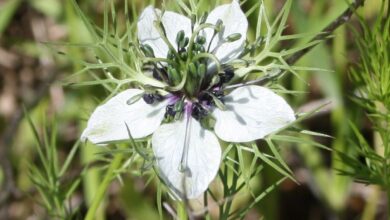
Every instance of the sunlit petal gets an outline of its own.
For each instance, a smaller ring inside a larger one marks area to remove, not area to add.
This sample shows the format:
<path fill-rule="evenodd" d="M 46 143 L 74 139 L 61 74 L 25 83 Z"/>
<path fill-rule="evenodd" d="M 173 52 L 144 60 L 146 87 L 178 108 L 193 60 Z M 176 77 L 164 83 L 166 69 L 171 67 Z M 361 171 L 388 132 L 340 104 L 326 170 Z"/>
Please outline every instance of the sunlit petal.
<path fill-rule="evenodd" d="M 247 142 L 262 138 L 267 135 L 283 127 L 296 119 L 293 111 L 283 98 L 266 88 L 258 86 L 247 86 L 236 89 L 228 95 L 224 97 L 225 103 L 227 109 L 225 111 L 218 109 L 214 110 L 213 114 L 216 119 L 216 123 L 214 129 L 218 137 L 229 142 Z"/>
<path fill-rule="evenodd" d="M 248 22 L 246 17 L 244 13 L 241 9 L 237 0 L 233 0 L 231 4 L 227 4 L 217 7 L 212 11 L 210 13 L 206 21 L 206 23 L 216 24 L 218 20 L 222 20 L 224 27 L 224 31 L 219 34 L 212 40 L 213 30 L 209 28 L 205 30 L 206 40 L 207 38 L 206 45 L 209 45 L 211 42 L 210 51 L 214 53 L 221 63 L 225 63 L 233 59 L 237 58 L 244 48 L 244 44 L 246 39 L 248 27 Z M 239 40 L 232 42 L 223 42 L 227 37 L 232 34 L 237 34 L 235 33 L 241 34 L 241 38 Z"/>
<path fill-rule="evenodd" d="M 154 22 L 157 20 L 158 16 L 161 16 L 161 11 L 150 6 L 145 8 L 140 17 L 137 25 L 138 29 L 138 38 L 141 44 L 146 44 L 150 46 L 154 51 L 155 57 L 162 58 L 166 58 L 169 50 L 168 46 L 164 40 L 162 39 L 160 34 L 155 26 Z M 169 11 L 165 11 L 161 19 L 162 23 L 165 28 L 166 36 L 169 41 L 174 48 L 177 49 L 176 40 L 177 33 L 182 30 L 185 32 L 185 36 L 190 37 L 192 32 L 191 29 L 191 23 L 190 19 L 182 15 Z"/>
<path fill-rule="evenodd" d="M 82 134 L 81 139 L 87 139 L 94 143 L 104 143 L 129 139 L 129 134 L 125 124 L 129 127 L 132 138 L 143 138 L 153 133 L 160 125 L 165 113 L 166 101 L 151 105 L 146 103 L 142 98 L 130 105 L 126 103 L 133 97 L 142 93 L 142 90 L 134 89 L 128 89 L 111 98 L 108 102 L 96 108 L 89 119 L 87 127 Z"/>
<path fill-rule="evenodd" d="M 221 158 L 221 149 L 217 138 L 213 133 L 201 127 L 200 123 L 191 117 L 188 121 L 184 119 L 176 122 L 162 125 L 153 135 L 152 142 L 153 148 L 161 176 L 174 194 L 180 198 L 197 198 L 207 189 L 209 184 L 216 176 L 219 166 Z M 186 135 L 188 144 L 185 148 L 185 143 Z M 188 157 L 182 157 L 184 152 L 188 152 L 184 154 Z"/>

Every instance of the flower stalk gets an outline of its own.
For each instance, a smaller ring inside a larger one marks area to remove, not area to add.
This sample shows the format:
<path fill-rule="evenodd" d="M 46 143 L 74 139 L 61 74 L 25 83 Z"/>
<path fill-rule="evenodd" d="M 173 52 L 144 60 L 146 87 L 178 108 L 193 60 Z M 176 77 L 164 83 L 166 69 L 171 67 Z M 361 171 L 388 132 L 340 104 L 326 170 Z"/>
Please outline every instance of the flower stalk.
<path fill-rule="evenodd" d="M 93 200 L 93 202 L 88 210 L 85 220 L 94 220 L 95 218 L 96 212 L 103 200 L 109 186 L 111 182 L 116 175 L 115 171 L 120 168 L 122 160 L 123 160 L 123 154 L 119 153 L 114 156 L 114 157 L 106 173 L 102 182 L 99 186 L 96 195 Z"/>

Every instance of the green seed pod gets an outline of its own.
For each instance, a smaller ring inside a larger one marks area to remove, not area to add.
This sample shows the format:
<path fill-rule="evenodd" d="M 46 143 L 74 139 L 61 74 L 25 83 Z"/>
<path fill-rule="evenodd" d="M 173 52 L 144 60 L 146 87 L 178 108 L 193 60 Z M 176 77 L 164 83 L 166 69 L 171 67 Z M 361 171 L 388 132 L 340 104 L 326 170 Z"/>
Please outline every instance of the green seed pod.
<path fill-rule="evenodd" d="M 147 58 L 148 57 L 154 57 L 154 52 L 152 48 L 147 44 L 143 44 L 145 45 L 141 45 L 140 48 Z"/>
<path fill-rule="evenodd" d="M 185 85 L 185 89 L 187 93 L 191 96 L 193 96 L 196 91 L 197 86 L 197 82 L 193 77 L 189 77 L 191 78 L 187 80 Z"/>
<path fill-rule="evenodd" d="M 196 51 L 200 51 L 200 50 L 202 46 L 203 45 L 201 45 L 197 43 L 195 43 L 194 46 L 194 50 Z"/>
<path fill-rule="evenodd" d="M 204 76 L 205 75 L 206 75 L 207 68 L 205 64 L 204 65 L 203 63 L 199 65 L 198 68 L 198 73 L 199 77 L 203 78 Z"/>
<path fill-rule="evenodd" d="M 192 14 L 191 17 L 191 29 L 193 30 L 196 23 L 196 17 L 198 17 L 194 14 Z"/>
<path fill-rule="evenodd" d="M 202 63 L 203 64 L 198 65 L 198 74 L 201 78 L 202 77 L 206 74 L 206 65 Z"/>
<path fill-rule="evenodd" d="M 175 85 L 181 81 L 181 78 L 178 72 L 175 68 L 171 67 L 168 67 L 168 76 L 171 82 Z"/>
<path fill-rule="evenodd" d="M 191 75 L 192 76 L 196 76 L 197 75 L 197 71 L 196 67 L 194 63 L 190 63 L 189 66 L 189 72 Z"/>
<path fill-rule="evenodd" d="M 179 45 L 179 48 L 183 48 L 187 46 L 189 42 L 189 38 L 188 37 L 184 37 L 186 38 L 183 38 L 181 42 L 177 45 Z"/>
<path fill-rule="evenodd" d="M 243 36 L 239 33 L 236 33 L 229 35 L 226 39 L 227 42 L 233 42 L 238 40 Z"/>
<path fill-rule="evenodd" d="M 184 40 L 185 34 L 184 30 L 182 30 L 178 32 L 176 38 L 176 43 L 179 47 L 180 49 L 181 47 L 182 41 Z"/>
<path fill-rule="evenodd" d="M 216 25 L 215 33 L 216 31 L 217 33 L 222 31 L 223 27 L 223 21 L 220 19 L 218 19 Z"/>
<path fill-rule="evenodd" d="M 174 52 L 170 50 L 168 52 L 167 58 L 170 60 L 174 60 L 176 57 Z"/>
<path fill-rule="evenodd" d="M 188 52 L 182 52 L 180 55 L 180 56 L 182 59 L 183 60 L 187 60 L 188 56 Z"/>
<path fill-rule="evenodd" d="M 197 43 L 202 45 L 205 44 L 206 40 L 207 39 L 203 36 L 197 36 L 196 40 L 196 44 Z"/>
<path fill-rule="evenodd" d="M 206 22 L 208 16 L 208 12 L 206 12 L 201 16 L 200 20 L 200 24 L 202 24 Z"/>

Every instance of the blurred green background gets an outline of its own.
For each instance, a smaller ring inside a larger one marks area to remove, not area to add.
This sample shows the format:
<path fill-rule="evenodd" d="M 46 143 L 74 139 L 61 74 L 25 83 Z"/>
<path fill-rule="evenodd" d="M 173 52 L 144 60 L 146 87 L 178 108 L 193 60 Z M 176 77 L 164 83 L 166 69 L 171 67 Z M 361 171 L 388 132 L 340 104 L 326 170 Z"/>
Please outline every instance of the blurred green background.
<path fill-rule="evenodd" d="M 78 87 L 62 86 L 63 79 L 81 68 L 80 64 L 58 54 L 41 42 L 63 42 L 80 43 L 90 41 L 90 37 L 81 20 L 76 14 L 70 2 L 66 0 L 0 0 L 0 132 L 1 136 L 0 149 L 0 219 L 48 219 L 47 214 L 40 204 L 41 199 L 28 175 L 31 164 L 39 164 L 34 137 L 29 125 L 23 117 L 23 106 L 27 109 L 32 119 L 40 131 L 45 123 L 55 121 L 57 125 L 57 145 L 59 161 L 63 161 L 80 135 L 90 111 L 96 107 L 96 99 L 103 99 L 107 95 L 101 87 Z M 287 180 L 265 198 L 261 203 L 248 213 L 245 219 L 258 219 L 263 216 L 267 219 L 386 219 L 386 198 L 378 187 L 353 182 L 350 178 L 339 175 L 335 168 L 343 168 L 343 163 L 335 153 L 321 150 L 312 146 L 286 146 L 281 149 L 284 157 L 300 184 Z M 355 122 L 367 138 L 374 141 L 375 137 L 360 108 L 350 101 L 348 97 L 355 91 L 348 78 L 348 69 L 358 61 L 357 49 L 349 26 L 356 26 L 356 19 L 352 19 L 349 23 L 336 30 L 332 38 L 320 44 L 297 63 L 297 65 L 334 70 L 330 72 L 300 71 L 301 80 L 295 77 L 287 77 L 281 82 L 288 88 L 302 93 L 289 97 L 289 102 L 297 112 L 307 112 L 329 102 L 320 112 L 302 123 L 305 129 L 334 136 L 332 138 L 317 137 L 315 140 L 333 149 L 348 153 L 355 151 L 350 147 L 351 131 L 347 121 Z M 99 219 L 159 219 L 156 203 L 156 189 L 152 186 L 144 187 L 146 179 L 131 175 L 124 175 L 124 185 L 115 182 L 110 186 L 107 199 L 100 211 Z M 292 6 L 286 31 L 289 34 L 304 33 L 317 33 L 344 11 L 348 6 L 347 1 L 333 0 L 294 0 Z M 69 206 L 80 208 L 80 218 L 85 212 L 101 178 L 101 168 L 92 166 L 83 177 L 82 183 L 71 197 Z M 66 177 L 70 181 L 82 171 L 85 164 L 94 158 L 95 146 L 83 146 L 77 153 Z M 77 1 L 85 13 L 97 24 L 102 25 L 104 2 L 95 0 Z M 373 20 L 379 11 L 381 0 L 371 0 L 358 12 L 368 20 Z M 272 184 L 279 176 L 271 169 L 266 169 L 259 178 L 259 192 L 262 185 Z M 283 6 L 284 0 L 264 0 L 271 20 Z M 86 51 L 72 48 L 67 51 L 73 60 L 86 59 Z M 141 0 L 130 0 L 132 6 L 137 6 L 131 10 L 141 11 L 148 3 Z M 124 1 L 116 0 L 119 13 L 123 13 Z M 257 15 L 253 14 L 249 18 L 253 31 Z M 248 0 L 243 9 L 248 9 L 258 0 Z M 297 44 L 307 42 L 309 39 L 302 39 Z M 245 198 L 239 201 L 245 205 Z M 163 214 L 168 219 L 172 218 L 167 214 Z M 161 6 L 158 0 L 156 5 Z"/>

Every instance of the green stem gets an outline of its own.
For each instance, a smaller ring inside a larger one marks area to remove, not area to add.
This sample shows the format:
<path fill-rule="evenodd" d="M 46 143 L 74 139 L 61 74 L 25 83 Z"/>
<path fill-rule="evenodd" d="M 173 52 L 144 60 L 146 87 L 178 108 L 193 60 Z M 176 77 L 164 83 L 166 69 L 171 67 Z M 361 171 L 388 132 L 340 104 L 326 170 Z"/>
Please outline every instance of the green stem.
<path fill-rule="evenodd" d="M 193 47 L 196 35 L 197 37 L 199 33 L 199 32 L 204 29 L 209 28 L 216 29 L 215 25 L 206 23 L 199 26 L 193 33 L 189 42 L 188 51 L 188 57 L 187 66 L 192 59 L 192 55 Z"/>
<path fill-rule="evenodd" d="M 187 214 L 186 209 L 185 203 L 181 202 L 177 202 L 177 216 L 179 220 L 187 220 L 188 218 Z"/>
<path fill-rule="evenodd" d="M 388 189 L 385 189 L 387 193 L 387 214 L 389 217 L 390 213 L 390 191 L 388 187 L 386 188 Z"/>
<path fill-rule="evenodd" d="M 372 185 L 368 187 L 370 187 L 372 191 L 371 195 L 367 198 L 367 201 L 362 214 L 361 219 L 364 220 L 368 220 L 375 219 L 375 216 L 377 212 L 377 207 L 379 196 L 380 198 L 381 191 L 380 187 L 376 185 Z"/>
<path fill-rule="evenodd" d="M 175 64 L 175 62 L 171 60 L 164 58 L 145 58 L 145 62 L 164 62 L 170 64 Z"/>
<path fill-rule="evenodd" d="M 206 53 L 201 53 L 199 54 L 198 54 L 194 57 L 192 61 L 194 62 L 202 58 L 208 58 L 214 61 L 215 65 L 216 64 L 218 74 L 220 71 L 221 73 L 222 67 L 221 69 L 221 64 L 218 59 L 214 54 Z"/>
<path fill-rule="evenodd" d="M 85 220 L 94 220 L 96 211 L 101 203 L 107 190 L 107 189 L 115 175 L 114 171 L 120 167 L 123 156 L 122 154 L 116 154 L 109 168 L 106 173 L 106 174 L 102 182 L 99 186 L 96 196 L 94 198 L 85 218 Z"/>
<path fill-rule="evenodd" d="M 161 38 L 166 44 L 168 46 L 169 50 L 173 52 L 178 60 L 182 59 L 180 57 L 180 56 L 177 51 L 171 43 L 167 37 L 165 31 L 161 26 L 162 25 L 162 21 L 161 20 L 157 20 L 155 24 L 155 26 L 157 30 L 158 31 Z"/>

